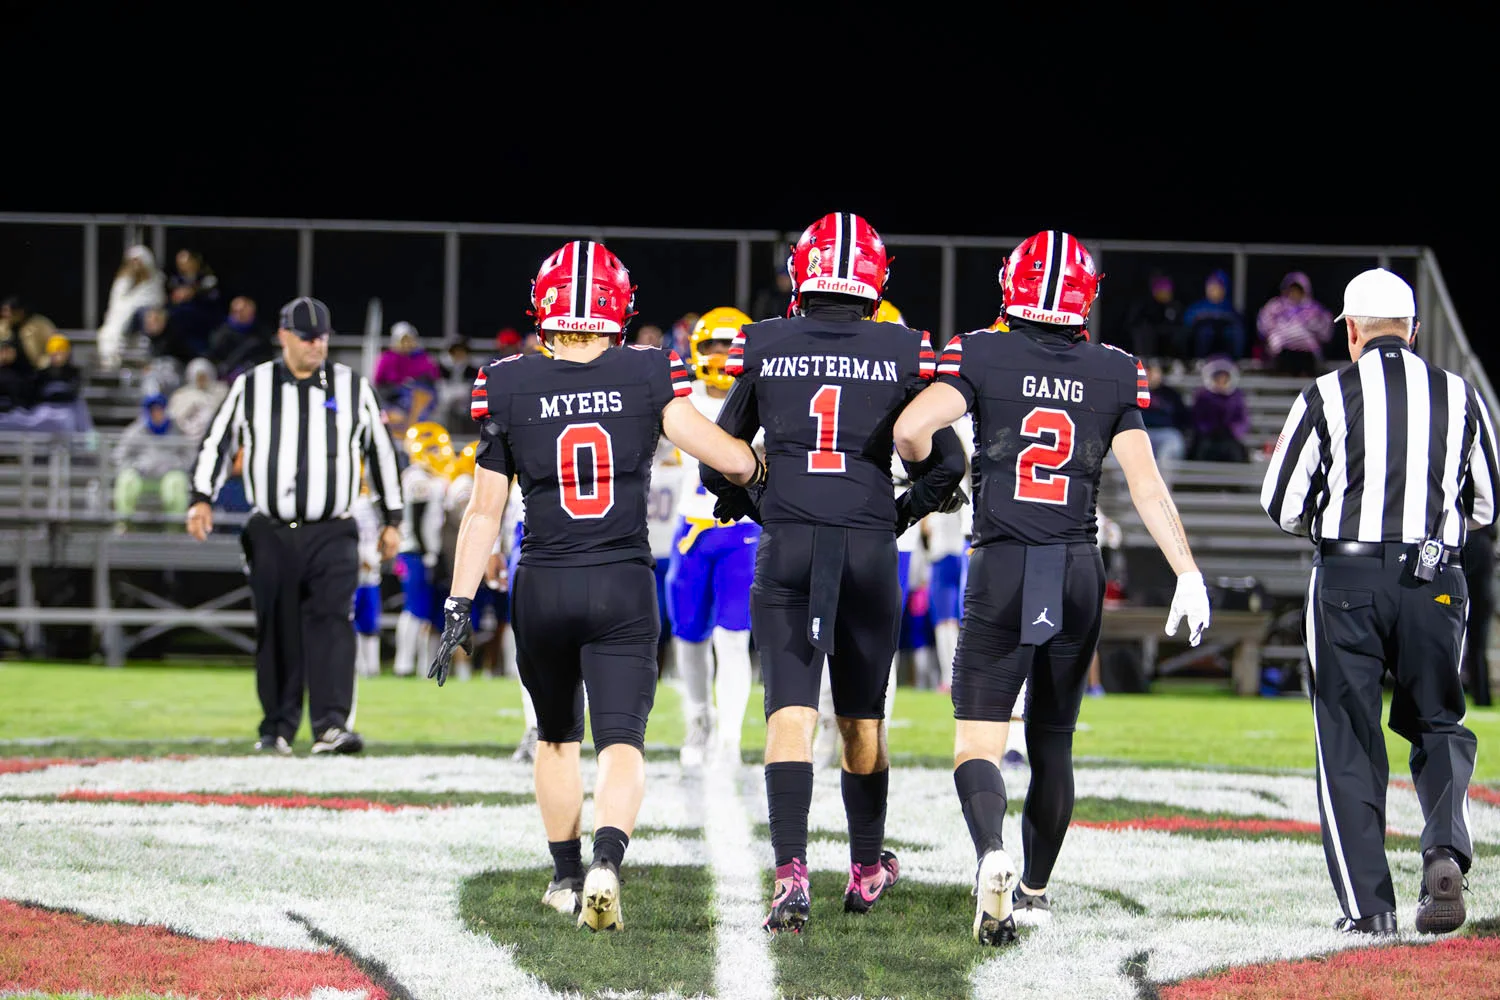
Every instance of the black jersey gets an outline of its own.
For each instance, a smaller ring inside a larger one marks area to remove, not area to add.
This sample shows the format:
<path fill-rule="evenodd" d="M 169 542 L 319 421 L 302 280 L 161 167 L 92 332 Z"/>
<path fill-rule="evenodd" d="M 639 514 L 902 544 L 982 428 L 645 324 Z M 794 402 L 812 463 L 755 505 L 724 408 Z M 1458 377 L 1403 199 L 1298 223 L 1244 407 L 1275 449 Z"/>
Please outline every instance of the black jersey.
<path fill-rule="evenodd" d="M 936 362 L 928 334 L 898 324 L 806 315 L 746 325 L 732 344 L 725 370 L 737 378 L 717 422 L 730 433 L 748 440 L 758 427 L 764 428 L 768 480 L 759 508 L 762 523 L 786 522 L 894 530 L 896 511 L 891 474 L 894 421 L 907 402 L 935 376 Z"/>
<path fill-rule="evenodd" d="M 690 394 L 690 375 L 676 353 L 658 347 L 612 347 L 591 362 L 578 363 L 539 354 L 510 356 L 484 366 L 474 384 L 471 414 L 482 426 L 476 464 L 507 476 L 516 476 L 525 502 L 525 527 L 520 564 L 544 566 L 587 566 L 634 560 L 653 565 L 646 518 L 652 461 L 660 434 L 662 410 L 673 398 Z"/>
<path fill-rule="evenodd" d="M 1096 497 L 1103 464 L 1114 436 L 1127 429 L 1144 429 L 1140 410 L 1149 406 L 1150 396 L 1144 371 L 1134 356 L 1112 346 L 1091 343 L 1039 325 L 1017 321 L 1009 332 L 976 331 L 955 337 L 946 345 L 939 360 L 938 379 L 962 393 L 973 416 L 977 485 L 974 501 L 974 545 L 1013 540 L 1034 545 L 1095 540 L 1097 530 Z"/>

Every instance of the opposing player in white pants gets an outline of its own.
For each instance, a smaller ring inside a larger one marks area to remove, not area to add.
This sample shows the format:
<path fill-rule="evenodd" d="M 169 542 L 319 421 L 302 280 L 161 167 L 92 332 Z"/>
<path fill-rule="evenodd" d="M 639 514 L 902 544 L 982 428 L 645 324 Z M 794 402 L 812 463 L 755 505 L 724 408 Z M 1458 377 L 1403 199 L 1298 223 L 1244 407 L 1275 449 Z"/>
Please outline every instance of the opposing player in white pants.
<path fill-rule="evenodd" d="M 713 514 L 716 498 L 702 486 L 698 461 L 683 452 L 677 525 L 665 585 L 674 653 L 680 681 L 687 732 L 680 755 L 683 766 L 696 767 L 710 761 L 738 764 L 743 721 L 751 688 L 750 635 L 750 594 L 761 527 L 748 517 L 721 525 Z M 689 366 L 698 374 L 690 398 L 696 408 L 711 420 L 717 419 L 733 380 L 723 370 L 731 344 L 750 318 L 735 308 L 719 307 L 702 315 L 690 336 Z M 763 441 L 763 431 L 753 444 Z"/>
<path fill-rule="evenodd" d="M 353 613 L 356 637 L 355 664 L 357 678 L 378 676 L 381 668 L 380 647 L 381 582 L 382 578 L 378 541 L 383 522 L 372 501 L 366 483 L 361 479 L 360 492 L 350 508 L 359 530 L 358 550 L 360 565 L 359 582 L 355 593 Z"/>
<path fill-rule="evenodd" d="M 433 591 L 431 576 L 439 558 L 444 515 L 443 498 L 447 485 L 446 468 L 455 457 L 448 431 L 433 422 L 419 422 L 408 428 L 405 440 L 411 462 L 401 473 L 403 503 L 399 560 L 405 598 L 397 626 L 394 671 L 397 676 L 414 676 L 419 662 L 428 663 L 434 650 L 428 646 L 441 630 L 441 609 Z"/>

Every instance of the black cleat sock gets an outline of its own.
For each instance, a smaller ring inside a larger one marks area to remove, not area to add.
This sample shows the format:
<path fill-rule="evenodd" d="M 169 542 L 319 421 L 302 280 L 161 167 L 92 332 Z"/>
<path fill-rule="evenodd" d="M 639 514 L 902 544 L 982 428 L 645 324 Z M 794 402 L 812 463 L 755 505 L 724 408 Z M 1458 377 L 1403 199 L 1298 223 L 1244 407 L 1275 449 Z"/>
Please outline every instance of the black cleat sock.
<path fill-rule="evenodd" d="M 554 881 L 561 881 L 566 879 L 579 877 L 583 874 L 581 860 L 581 838 L 575 838 L 571 840 L 547 843 L 554 862 Z"/>
<path fill-rule="evenodd" d="M 771 836 L 777 867 L 789 863 L 795 858 L 805 860 L 807 853 L 807 828 L 813 785 L 813 765 L 808 762 L 780 762 L 766 764 L 764 769 L 768 801 L 768 814 Z"/>
<path fill-rule="evenodd" d="M 1022 836 L 1025 865 L 1022 881 L 1030 887 L 1046 886 L 1068 829 L 1074 805 L 1075 790 L 1072 760 L 1073 732 L 1050 732 L 1028 725 L 1026 735 L 1029 760 L 1032 771 L 1030 785 L 1022 813 Z"/>
<path fill-rule="evenodd" d="M 971 759 L 958 766 L 954 773 L 954 779 L 964 816 L 979 859 L 988 851 L 1002 849 L 1002 824 L 1008 805 L 1003 777 L 999 768 L 986 759 Z"/>
<path fill-rule="evenodd" d="M 611 827 L 600 827 L 594 832 L 594 864 L 604 861 L 610 863 L 617 873 L 620 870 L 625 852 L 629 842 L 629 836 L 617 828 Z"/>
<path fill-rule="evenodd" d="M 851 863 L 870 866 L 878 864 L 883 843 L 889 780 L 889 769 L 883 769 L 868 775 L 855 774 L 845 770 L 841 774 L 842 793 L 848 825 Z"/>

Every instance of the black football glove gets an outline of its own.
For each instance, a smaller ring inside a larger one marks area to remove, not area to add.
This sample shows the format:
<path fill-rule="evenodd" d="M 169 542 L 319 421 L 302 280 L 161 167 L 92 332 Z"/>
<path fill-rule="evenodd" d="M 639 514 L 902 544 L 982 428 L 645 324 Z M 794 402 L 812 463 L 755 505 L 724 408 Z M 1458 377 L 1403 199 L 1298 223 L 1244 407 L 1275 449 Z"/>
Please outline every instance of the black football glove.
<path fill-rule="evenodd" d="M 896 504 L 897 513 L 896 532 L 898 536 L 905 533 L 914 524 L 921 520 L 924 515 L 915 515 L 912 509 L 912 489 L 908 489 L 897 497 Z M 955 488 L 949 498 L 935 510 L 939 513 L 953 513 L 959 510 L 969 501 L 961 488 Z"/>
<path fill-rule="evenodd" d="M 444 625 L 439 648 L 426 676 L 430 679 L 436 678 L 439 687 L 443 686 L 449 671 L 452 658 L 455 648 L 462 648 L 466 654 L 472 654 L 471 609 L 472 599 L 450 596 L 444 603 Z"/>
<path fill-rule="evenodd" d="M 960 486 L 954 489 L 953 493 L 945 503 L 938 508 L 938 512 L 948 514 L 954 513 L 958 511 L 969 502 L 969 499 Z"/>

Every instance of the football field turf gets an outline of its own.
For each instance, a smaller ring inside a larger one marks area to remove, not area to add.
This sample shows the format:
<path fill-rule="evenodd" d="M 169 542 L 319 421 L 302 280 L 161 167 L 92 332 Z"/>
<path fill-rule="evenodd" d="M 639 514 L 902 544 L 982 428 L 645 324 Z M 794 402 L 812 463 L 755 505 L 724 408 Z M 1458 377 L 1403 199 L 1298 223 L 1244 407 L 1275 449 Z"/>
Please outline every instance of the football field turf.
<path fill-rule="evenodd" d="M 527 765 L 508 760 L 523 727 L 516 682 L 383 677 L 360 683 L 356 725 L 369 744 L 362 757 L 312 759 L 305 730 L 290 760 L 248 755 L 258 717 L 252 672 L 244 667 L 0 665 L 0 996 L 126 1000 L 234 997 L 246 1000 L 450 1000 L 533 997 L 1147 997 L 1500 996 L 1499 888 L 1487 874 L 1500 842 L 1500 766 L 1485 749 L 1500 735 L 1500 714 L 1475 708 L 1467 719 L 1481 743 L 1472 807 L 1476 854 L 1466 931 L 1437 943 L 1412 933 L 1421 814 L 1405 773 L 1405 746 L 1393 739 L 1387 826 L 1402 934 L 1395 946 L 1362 949 L 1330 930 L 1337 908 L 1319 844 L 1309 709 L 1302 698 L 1234 698 L 1220 685 L 1176 686 L 1151 695 L 1087 699 L 1077 739 L 1077 809 L 1053 882 L 1055 917 L 1005 950 L 980 949 L 970 938 L 974 857 L 951 781 L 952 704 L 939 694 L 900 689 L 890 741 L 894 761 L 886 839 L 901 857 L 903 878 L 869 916 L 844 915 L 840 899 L 848 862 L 838 771 L 818 771 L 809 834 L 814 916 L 805 936 L 768 939 L 762 932 L 770 857 L 758 751 L 765 735 L 757 688 L 747 715 L 741 768 L 684 773 L 674 753 L 683 731 L 676 690 L 663 684 L 650 722 L 647 798 L 623 868 L 624 934 L 591 936 L 539 904 L 550 868 Z M 1004 842 L 1021 859 L 1020 815 L 1029 771 L 1006 770 L 1010 803 Z M 586 790 L 595 771 L 585 753 Z"/>

